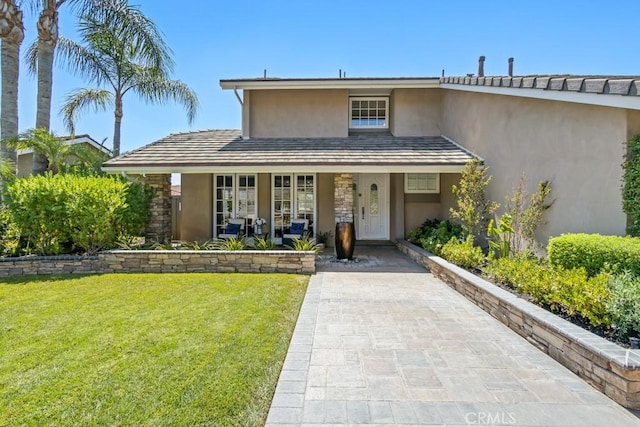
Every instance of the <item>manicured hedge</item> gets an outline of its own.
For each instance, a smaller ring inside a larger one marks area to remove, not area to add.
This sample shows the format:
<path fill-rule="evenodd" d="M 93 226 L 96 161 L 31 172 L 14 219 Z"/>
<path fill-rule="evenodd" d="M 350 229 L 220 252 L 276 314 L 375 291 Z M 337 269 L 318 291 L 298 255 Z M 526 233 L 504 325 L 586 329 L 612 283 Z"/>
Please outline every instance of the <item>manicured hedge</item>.
<path fill-rule="evenodd" d="M 614 271 L 629 271 L 635 275 L 640 275 L 640 238 L 612 236 L 604 236 L 596 234 L 564 234 L 558 237 L 550 238 L 548 248 L 548 255 L 550 263 L 555 266 L 559 266 L 569 269 L 583 267 L 590 276 L 594 276 L 603 270 L 610 269 Z"/>

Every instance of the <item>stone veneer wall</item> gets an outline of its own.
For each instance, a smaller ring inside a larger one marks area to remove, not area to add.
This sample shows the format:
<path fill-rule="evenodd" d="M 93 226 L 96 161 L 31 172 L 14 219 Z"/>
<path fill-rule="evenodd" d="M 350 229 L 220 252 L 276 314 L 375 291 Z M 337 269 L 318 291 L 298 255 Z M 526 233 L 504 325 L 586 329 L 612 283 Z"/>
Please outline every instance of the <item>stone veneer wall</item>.
<path fill-rule="evenodd" d="M 397 245 L 398 249 L 431 271 L 434 275 L 553 358 L 618 403 L 631 409 L 640 409 L 640 350 L 628 350 L 579 327 L 480 278 L 406 241 L 398 241 Z"/>
<path fill-rule="evenodd" d="M 64 273 L 91 274 L 102 273 L 138 273 L 199 272 L 280 273 L 314 274 L 315 270 L 315 252 L 281 251 L 137 251 L 115 250 L 100 253 L 96 256 L 84 257 L 75 256 L 57 257 L 34 257 L 8 258 L 0 260 L 0 277 L 23 275 L 57 274 Z"/>
<path fill-rule="evenodd" d="M 163 242 L 171 239 L 171 174 L 153 174 L 144 176 L 143 182 L 154 190 L 154 194 L 151 203 L 151 218 L 146 230 L 145 236 L 147 240 Z"/>
<path fill-rule="evenodd" d="M 353 173 L 336 173 L 334 176 L 334 201 L 335 219 L 336 223 L 351 223 L 354 221 L 353 212 Z"/>

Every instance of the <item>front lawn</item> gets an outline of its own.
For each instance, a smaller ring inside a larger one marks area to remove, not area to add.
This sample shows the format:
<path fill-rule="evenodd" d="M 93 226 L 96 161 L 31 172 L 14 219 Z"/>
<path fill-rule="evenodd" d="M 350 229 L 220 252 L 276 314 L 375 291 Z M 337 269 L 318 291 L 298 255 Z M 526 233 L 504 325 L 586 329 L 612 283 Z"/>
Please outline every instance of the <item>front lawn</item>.
<path fill-rule="evenodd" d="M 308 280 L 306 276 L 285 275 L 197 274 L 123 274 L 119 275 L 36 277 L 11 279 L 0 281 L 0 425 L 263 425 Z"/>

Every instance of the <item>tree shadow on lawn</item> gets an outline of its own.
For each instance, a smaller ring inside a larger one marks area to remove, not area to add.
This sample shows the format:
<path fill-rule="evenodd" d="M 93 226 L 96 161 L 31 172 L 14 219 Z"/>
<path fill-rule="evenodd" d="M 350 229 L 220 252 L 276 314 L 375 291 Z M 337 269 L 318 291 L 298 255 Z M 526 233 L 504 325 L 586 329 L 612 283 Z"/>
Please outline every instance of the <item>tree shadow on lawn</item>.
<path fill-rule="evenodd" d="M 90 276 L 98 276 L 98 274 L 77 274 L 69 273 L 67 274 L 36 275 L 13 276 L 0 278 L 0 286 L 9 285 L 26 285 L 31 283 L 52 282 L 69 281 L 78 280 Z"/>

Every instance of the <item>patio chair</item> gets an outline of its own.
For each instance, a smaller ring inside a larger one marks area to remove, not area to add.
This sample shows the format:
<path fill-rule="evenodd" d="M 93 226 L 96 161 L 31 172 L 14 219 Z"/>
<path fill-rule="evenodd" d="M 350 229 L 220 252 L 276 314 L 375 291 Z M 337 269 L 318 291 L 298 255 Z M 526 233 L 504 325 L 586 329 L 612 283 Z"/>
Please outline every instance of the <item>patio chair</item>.
<path fill-rule="evenodd" d="M 289 232 L 283 235 L 282 245 L 287 246 L 292 246 L 294 238 L 301 238 L 304 233 L 308 231 L 309 219 L 292 219 L 290 227 Z"/>
<path fill-rule="evenodd" d="M 225 227 L 224 232 L 219 234 L 217 238 L 223 239 L 234 238 L 238 238 L 239 236 L 244 234 L 245 226 L 245 219 L 241 218 L 236 219 L 229 219 L 227 224 Z"/>

